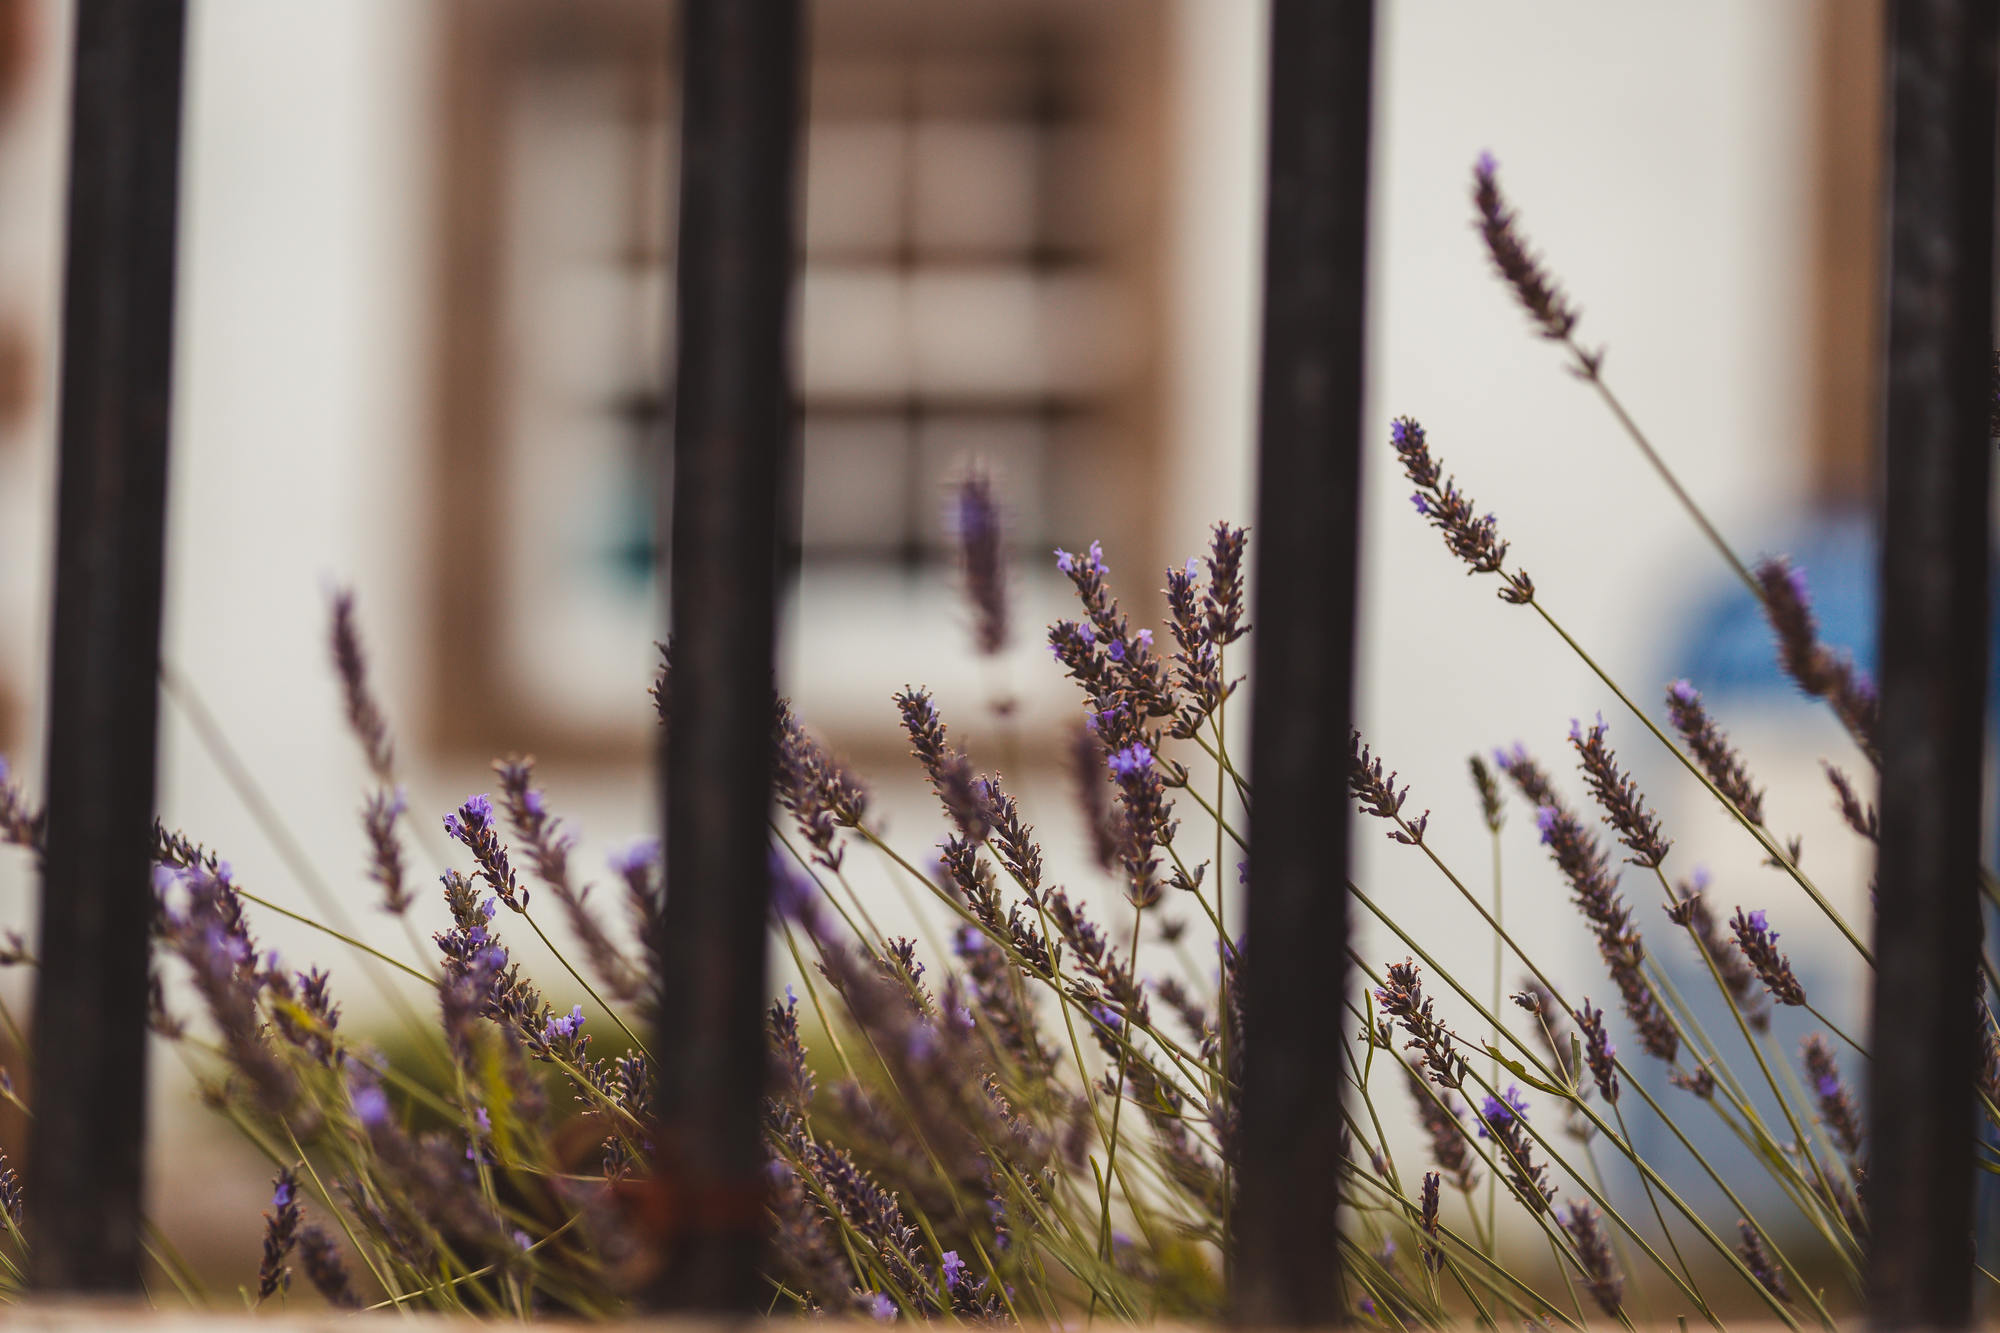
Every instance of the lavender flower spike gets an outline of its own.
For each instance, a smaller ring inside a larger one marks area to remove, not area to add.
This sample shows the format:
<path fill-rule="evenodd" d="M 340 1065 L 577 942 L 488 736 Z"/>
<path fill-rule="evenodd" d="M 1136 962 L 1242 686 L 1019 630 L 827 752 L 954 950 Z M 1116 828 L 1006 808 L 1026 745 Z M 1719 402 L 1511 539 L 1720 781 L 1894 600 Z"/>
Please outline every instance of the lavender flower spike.
<path fill-rule="evenodd" d="M 1657 816 L 1646 806 L 1642 793 L 1618 765 L 1614 753 L 1604 742 L 1608 728 L 1600 717 L 1587 731 L 1573 720 L 1570 735 L 1571 744 L 1576 748 L 1589 790 L 1605 813 L 1605 820 L 1618 832 L 1620 841 L 1635 853 L 1630 859 L 1642 867 L 1657 868 L 1672 844 L 1662 834 Z"/>
<path fill-rule="evenodd" d="M 1667 706 L 1670 719 L 1709 780 L 1754 824 L 1763 824 L 1763 793 L 1753 782 L 1743 761 L 1705 709 L 1700 693 L 1686 679 L 1672 682 L 1667 691 Z"/>
<path fill-rule="evenodd" d="M 1518 569 L 1509 574 L 1503 564 L 1509 545 L 1497 536 L 1497 521 L 1492 514 L 1479 515 L 1471 499 L 1457 488 L 1454 479 L 1444 475 L 1440 462 L 1431 455 L 1423 428 L 1413 417 L 1399 417 L 1391 423 L 1391 441 L 1408 477 L 1419 487 L 1417 511 L 1444 536 L 1448 551 L 1468 565 L 1469 572 L 1498 574 L 1504 582 L 1498 596 L 1509 604 L 1525 604 L 1533 599 L 1534 587 L 1526 572 Z"/>
<path fill-rule="evenodd" d="M 290 1168 L 281 1168 L 275 1182 L 271 1212 L 264 1214 L 265 1234 L 259 1272 L 258 1300 L 263 1300 L 289 1287 L 291 1274 L 287 1261 L 296 1243 L 301 1214 L 297 1196 L 297 1180 Z"/>
<path fill-rule="evenodd" d="M 366 662 L 354 616 L 354 594 L 344 589 L 334 592 L 330 635 L 332 655 L 342 686 L 346 715 L 350 729 L 361 744 L 372 772 L 383 785 L 393 784 L 394 754 L 387 720 L 375 699 L 367 681 Z"/>
<path fill-rule="evenodd" d="M 516 872 L 512 869 L 509 854 L 495 827 L 493 802 L 487 794 L 470 795 L 456 811 L 444 817 L 443 826 L 447 834 L 467 847 L 479 863 L 481 875 L 501 901 L 517 912 L 525 912 L 529 901 L 529 891 L 520 885 Z"/>
<path fill-rule="evenodd" d="M 1407 1047 L 1420 1051 L 1429 1077 L 1442 1088 L 1462 1087 L 1467 1062 L 1456 1053 L 1453 1036 L 1434 1015 L 1434 1002 L 1423 994 L 1419 968 L 1412 961 L 1386 967 L 1384 985 L 1376 990 L 1376 998 L 1384 1013 L 1401 1023 L 1412 1039 Z"/>
<path fill-rule="evenodd" d="M 1422 1260 L 1427 1270 L 1434 1274 L 1442 1268 L 1443 1254 L 1439 1243 L 1440 1177 L 1437 1172 L 1426 1172 L 1421 1191 L 1420 1223 L 1426 1237 L 1422 1253 Z"/>
<path fill-rule="evenodd" d="M 1766 913 L 1761 910 L 1746 913 L 1739 907 L 1730 924 L 1743 955 L 1778 1003 L 1802 1007 L 1806 1002 L 1806 994 L 1791 967 L 1788 956 L 1781 954 L 1775 946 L 1779 933 L 1770 929 Z"/>
<path fill-rule="evenodd" d="M 1552 341 L 1569 341 L 1580 315 L 1517 230 L 1515 212 L 1509 208 L 1497 181 L 1497 164 L 1490 153 L 1483 153 L 1475 164 L 1473 198 L 1478 216 L 1476 223 L 1497 271 L 1512 289 L 1541 336 Z M 1602 361 L 1602 354 L 1577 352 L 1586 372 L 1594 374 Z"/>
<path fill-rule="evenodd" d="M 1007 600 L 1002 516 L 990 477 L 981 469 L 973 469 L 955 488 L 949 517 L 958 542 L 966 595 L 973 613 L 974 648 L 983 656 L 995 655 L 1005 645 L 1008 635 Z"/>
<path fill-rule="evenodd" d="M 1609 1103 L 1617 1103 L 1620 1090 L 1615 1062 L 1615 1048 L 1606 1031 L 1603 1011 L 1593 1008 L 1587 1000 L 1577 1010 L 1577 1024 L 1583 1036 L 1583 1054 L 1597 1087 Z"/>
<path fill-rule="evenodd" d="M 1672 1065 L 1678 1053 L 1679 1035 L 1643 974 L 1644 944 L 1617 889 L 1616 878 L 1595 838 L 1574 814 L 1560 804 L 1549 804 L 1537 813 L 1543 841 L 1570 885 L 1573 900 L 1592 925 L 1601 955 L 1620 993 L 1623 1007 L 1647 1052 Z"/>
<path fill-rule="evenodd" d="M 1471 1151 L 1456 1102 L 1449 1091 L 1427 1089 L 1420 1065 L 1405 1065 L 1412 1097 L 1421 1122 L 1430 1140 L 1432 1159 L 1439 1168 L 1452 1176 L 1455 1188 L 1468 1193 L 1477 1182 L 1476 1159 Z"/>
<path fill-rule="evenodd" d="M 358 1309 L 361 1305 L 360 1297 L 354 1291 L 336 1242 L 319 1226 L 307 1226 L 298 1237 L 299 1259 L 308 1279 L 324 1299 L 337 1309 Z"/>
<path fill-rule="evenodd" d="M 370 844 L 371 858 L 368 876 L 382 889 L 384 910 L 396 915 L 403 915 L 415 899 L 405 882 L 405 866 L 401 844 L 396 829 L 397 820 L 408 810 L 405 789 L 398 787 L 380 788 L 369 796 L 363 809 L 363 824 Z"/>
<path fill-rule="evenodd" d="M 1384 777 L 1382 760 L 1371 755 L 1369 747 L 1363 744 L 1358 730 L 1351 730 L 1348 769 L 1349 794 L 1363 812 L 1392 822 L 1397 826 L 1386 832 L 1389 839 L 1408 845 L 1421 845 L 1427 827 L 1429 811 L 1406 821 L 1401 812 L 1409 788 L 1396 788 L 1394 771 Z"/>
<path fill-rule="evenodd" d="M 1782 1273 L 1772 1261 L 1758 1232 L 1747 1219 L 1739 1219 L 1738 1226 L 1741 1243 L 1736 1247 L 1736 1252 L 1753 1275 L 1776 1299 L 1789 1304 L 1792 1298 Z"/>
<path fill-rule="evenodd" d="M 1547 1166 L 1531 1159 L 1532 1139 L 1525 1129 L 1526 1102 L 1518 1087 L 1509 1085 L 1503 1097 L 1487 1096 L 1480 1106 L 1481 1137 L 1493 1140 L 1501 1150 L 1508 1167 L 1508 1185 L 1520 1201 L 1533 1212 L 1547 1212 L 1555 1189 L 1547 1181 Z"/>
<path fill-rule="evenodd" d="M 1621 1311 L 1623 1280 L 1613 1262 L 1607 1237 L 1598 1211 L 1586 1202 L 1572 1202 L 1565 1207 L 1559 1220 L 1573 1243 L 1593 1297 L 1608 1317 L 1617 1318 Z"/>
<path fill-rule="evenodd" d="M 1851 1096 L 1841 1079 L 1832 1048 L 1822 1035 L 1815 1033 L 1807 1036 L 1802 1045 L 1802 1054 L 1822 1121 L 1839 1150 L 1851 1160 L 1860 1153 L 1863 1142 L 1862 1122 Z"/>
<path fill-rule="evenodd" d="M 1803 573 L 1781 557 L 1762 560 L 1754 572 L 1763 592 L 1765 613 L 1777 639 L 1781 666 L 1804 693 L 1827 701 L 1857 744 L 1873 759 L 1877 753 L 1874 736 L 1879 704 L 1873 686 L 1848 658 L 1821 643 Z"/>

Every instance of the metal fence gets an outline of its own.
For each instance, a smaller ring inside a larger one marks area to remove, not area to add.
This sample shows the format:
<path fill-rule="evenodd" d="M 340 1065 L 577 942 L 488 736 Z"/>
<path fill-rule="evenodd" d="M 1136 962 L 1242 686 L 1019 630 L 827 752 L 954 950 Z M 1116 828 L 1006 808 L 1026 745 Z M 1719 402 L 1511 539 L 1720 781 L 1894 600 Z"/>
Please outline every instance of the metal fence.
<path fill-rule="evenodd" d="M 77 11 L 62 370 L 57 550 L 29 1214 L 35 1284 L 44 1291 L 136 1290 L 141 1262 L 147 932 L 185 0 L 80 0 Z M 675 419 L 669 528 L 676 685 L 665 773 L 669 932 L 655 944 L 661 1012 L 658 1164 L 680 1206 L 653 1302 L 664 1309 L 757 1309 L 769 703 L 780 476 L 789 423 L 786 321 L 794 259 L 802 32 L 799 0 L 683 0 L 684 91 Z M 1898 1039 L 1873 1042 L 1870 1307 L 1885 1326 L 1962 1325 L 1971 1318 L 1974 1024 L 1986 628 L 1996 33 L 1992 0 L 1898 0 L 1890 5 L 1891 199 L 1881 603 L 1881 827 L 1873 1030 Z M 1336 1322 L 1339 1092 L 1332 1006 L 1298 1003 L 1344 973 L 1345 944 L 1344 825 L 1328 830 L 1328 755 L 1345 755 L 1353 675 L 1373 0 L 1273 0 L 1253 733 L 1258 887 L 1249 900 L 1244 1152 L 1231 1273 L 1237 1317 L 1251 1323 Z"/>

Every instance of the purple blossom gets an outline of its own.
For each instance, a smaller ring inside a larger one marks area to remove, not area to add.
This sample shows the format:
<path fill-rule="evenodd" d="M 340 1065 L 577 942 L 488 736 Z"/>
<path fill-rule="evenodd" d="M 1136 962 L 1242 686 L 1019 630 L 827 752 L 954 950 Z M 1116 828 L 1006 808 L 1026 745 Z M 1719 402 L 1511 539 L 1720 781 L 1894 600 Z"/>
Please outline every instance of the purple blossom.
<path fill-rule="evenodd" d="M 544 1041 L 552 1043 L 558 1040 L 573 1037 L 585 1019 L 580 1005 L 574 1006 L 569 1014 L 551 1019 L 544 1027 L 543 1036 Z"/>
<path fill-rule="evenodd" d="M 659 862 L 661 847 L 660 840 L 655 837 L 641 837 L 619 850 L 612 853 L 608 859 L 608 865 L 615 873 L 628 878 L 644 873 Z"/>
<path fill-rule="evenodd" d="M 1428 517 L 1431 511 L 1428 501 L 1421 493 L 1412 493 L 1410 497 L 1417 514 Z"/>
<path fill-rule="evenodd" d="M 955 1287 L 964 1275 L 967 1266 L 954 1249 L 943 1253 L 942 1260 L 942 1273 L 944 1284 L 948 1287 Z"/>
<path fill-rule="evenodd" d="M 1478 1131 L 1481 1138 L 1492 1138 L 1489 1128 L 1500 1129 L 1517 1119 L 1525 1120 L 1528 1105 L 1524 1095 L 1517 1085 L 1510 1083 L 1504 1093 L 1504 1099 L 1489 1095 L 1482 1100 L 1480 1114 L 1484 1122 Z"/>
<path fill-rule="evenodd" d="M 1106 757 L 1111 774 L 1121 779 L 1135 777 L 1147 771 L 1152 763 L 1153 755 L 1150 749 L 1142 743 L 1136 742 Z"/>
<path fill-rule="evenodd" d="M 878 1293 L 873 1296 L 868 1305 L 869 1312 L 874 1319 L 883 1322 L 895 1321 L 899 1313 L 898 1308 L 893 1300 L 885 1294 Z"/>
<path fill-rule="evenodd" d="M 294 1184 L 288 1177 L 281 1175 L 278 1180 L 272 1198 L 271 1208 L 276 1209 L 284 1209 L 292 1203 L 296 1195 L 296 1190 Z"/>
<path fill-rule="evenodd" d="M 390 1108 L 386 1096 L 380 1087 L 371 1083 L 354 1088 L 351 1094 L 352 1105 L 357 1118 L 365 1127 L 376 1128 L 386 1123 Z"/>
<path fill-rule="evenodd" d="M 1556 825 L 1559 821 L 1559 813 L 1555 806 L 1543 805 L 1536 812 L 1536 824 L 1540 834 L 1540 841 L 1546 845 L 1553 843 Z"/>

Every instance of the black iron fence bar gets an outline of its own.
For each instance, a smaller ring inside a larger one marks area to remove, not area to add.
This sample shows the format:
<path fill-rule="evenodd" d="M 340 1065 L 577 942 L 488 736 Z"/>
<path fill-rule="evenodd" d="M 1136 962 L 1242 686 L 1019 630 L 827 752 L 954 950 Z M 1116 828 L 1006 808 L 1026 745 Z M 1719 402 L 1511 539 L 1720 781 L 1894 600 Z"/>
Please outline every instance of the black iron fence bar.
<path fill-rule="evenodd" d="M 1332 1323 L 1341 1317 L 1336 1226 L 1342 1115 L 1338 1009 L 1346 974 L 1347 763 L 1354 653 L 1373 22 L 1372 0 L 1274 0 L 1270 38 L 1269 154 L 1255 579 L 1252 762 L 1256 796 L 1247 906 L 1245 1070 L 1232 1263 L 1233 1316 L 1248 1324 Z"/>
<path fill-rule="evenodd" d="M 1891 235 L 1880 646 L 1881 807 L 1871 1101 L 1869 1304 L 1876 1327 L 1960 1327 L 1972 1318 L 1974 1085 L 1980 918 L 1977 907 L 1987 660 L 1990 438 L 1987 432 L 1993 292 L 1996 11 L 1992 0 L 1896 0 L 1890 5 Z"/>
<path fill-rule="evenodd" d="M 148 936 L 164 516 L 174 312 L 175 247 L 184 24 L 183 0 L 80 0 L 76 14 L 60 409 L 60 469 L 46 781 L 48 820 L 40 909 L 27 1220 L 34 1286 L 46 1291 L 139 1290 L 145 1130 Z"/>
<path fill-rule="evenodd" d="M 659 1161 L 669 1235 L 655 1300 L 673 1308 L 749 1312 L 762 1308 L 758 1265 L 762 1227 L 765 958 L 775 593 L 781 461 L 790 418 L 787 324 L 795 241 L 794 184 L 802 70 L 798 0 L 686 0 L 682 7 L 682 132 L 672 496 L 659 516 L 671 529 L 672 692 L 664 767 L 667 891 L 659 961 Z"/>

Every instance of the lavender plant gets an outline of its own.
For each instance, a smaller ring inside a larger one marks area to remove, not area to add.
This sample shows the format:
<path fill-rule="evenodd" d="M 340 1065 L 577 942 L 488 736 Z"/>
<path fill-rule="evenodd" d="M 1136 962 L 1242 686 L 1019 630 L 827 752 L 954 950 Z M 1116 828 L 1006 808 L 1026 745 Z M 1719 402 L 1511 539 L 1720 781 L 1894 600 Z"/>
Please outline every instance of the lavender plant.
<path fill-rule="evenodd" d="M 767 1010 L 768 1278 L 773 1308 L 862 1318 L 1053 1322 L 1098 1315 L 1132 1321 L 1218 1314 L 1230 1266 L 1247 949 L 1232 929 L 1224 866 L 1248 881 L 1250 787 L 1232 747 L 1230 653 L 1245 635 L 1245 529 L 1217 523 L 1204 553 L 1164 573 L 1161 606 L 1171 651 L 1115 595 L 1102 547 L 1052 553 L 1079 609 L 1046 631 L 1053 661 L 1078 692 L 1067 779 L 1055 792 L 1019 788 L 980 761 L 977 731 L 955 731 L 935 695 L 913 684 L 889 699 L 938 808 L 927 846 L 889 840 L 862 779 L 833 756 L 783 697 L 772 697 L 771 930 L 797 975 Z M 1832 1322 L 1860 1288 L 1867 1137 L 1834 1044 L 1867 1054 L 1815 1010 L 1769 922 L 1805 903 L 1866 951 L 1766 821 L 1765 789 L 1690 682 L 1670 684 L 1660 725 L 1582 649 L 1412 417 L 1397 418 L 1387 441 L 1449 556 L 1542 620 L 1642 725 L 1629 739 L 1663 746 L 1799 895 L 1745 905 L 1675 859 L 1674 840 L 1598 718 L 1569 725 L 1581 802 L 1519 742 L 1470 761 L 1475 809 L 1496 850 L 1492 897 L 1476 892 L 1431 838 L 1433 810 L 1359 732 L 1346 759 L 1345 795 L 1396 844 L 1398 864 L 1438 878 L 1492 935 L 1495 969 L 1486 995 L 1437 963 L 1434 925 L 1364 883 L 1346 887 L 1392 948 L 1383 961 L 1354 950 L 1354 993 L 1322 997 L 1350 1087 L 1338 1183 L 1347 1215 L 1341 1295 L 1357 1321 L 1386 1328 L 1516 1320 L 1540 1327 L 1757 1310 L 1789 1326 Z M 661 927 L 658 842 L 642 840 L 610 858 L 625 919 L 605 916 L 578 864 L 577 845 L 527 757 L 501 760 L 492 787 L 439 814 L 451 857 L 420 894 L 403 844 L 410 799 L 396 781 L 392 727 L 371 688 L 353 598 L 334 600 L 331 642 L 347 719 L 372 779 L 360 806 L 368 897 L 409 926 L 420 952 L 397 958 L 314 921 L 358 968 L 390 972 L 426 998 L 401 1008 L 393 1055 L 341 1025 L 340 972 L 290 969 L 253 936 L 256 914 L 286 910 L 253 892 L 218 853 L 164 827 L 155 836 L 157 958 L 186 973 L 202 1017 L 173 1015 L 156 973 L 154 1031 L 200 1073 L 206 1097 L 276 1169 L 251 1301 L 276 1304 L 309 1287 L 331 1307 L 611 1316 L 644 1284 L 658 1231 L 645 1005 Z M 1779 560 L 1749 570 L 1724 545 L 1604 384 L 1605 353 L 1577 342 L 1580 314 L 1527 242 L 1488 157 L 1473 172 L 1481 238 L 1540 336 L 1562 345 L 1768 611 L 1779 662 L 1805 692 L 1830 704 L 1872 763 L 1873 695 L 1859 671 L 1819 640 L 1801 575 Z M 1527 802 L 1549 865 L 1540 887 L 1567 893 L 1603 970 L 1559 978 L 1553 956 L 1506 926 L 1498 881 L 1505 784 Z M 1010 639 L 1005 526 L 990 479 L 975 473 L 952 496 L 975 651 L 990 656 Z M 861 865 L 900 881 L 948 931 L 911 938 L 880 928 L 855 880 Z M 0 1286 L 21 1281 L 20 1181 L 0 1158 Z M 41 813 L 0 765 L 0 841 L 38 851 Z M 1085 836 L 1074 862 L 1038 837 L 1030 815 L 1068 800 Z M 1852 779 L 1828 767 L 1843 818 L 1869 840 L 1876 817 Z M 508 943 L 524 929 L 548 944 L 562 974 L 535 980 Z M 1986 1009 L 1985 1110 L 2000 1125 L 2000 1030 Z M 1788 1052 L 1772 1029 L 1775 1010 L 1796 1010 L 1822 1027 Z M 1756 1191 L 1709 1155 L 1719 1138 L 1767 1176 Z M 163 1242 L 159 1272 L 196 1302 L 208 1296 Z M 543 931 L 551 901 L 583 957 L 576 967 Z M 650 691 L 663 726 L 673 678 L 666 648 Z M 1693 1179 L 1727 1203 L 1709 1217 L 1682 1192 Z M 1639 1108 L 1665 1132 L 1641 1139 L 1626 1118 Z M 35 965 L 17 935 L 0 962 Z M 1387 1079 L 1408 1132 L 1390 1128 Z M 1503 1015 L 1501 972 L 1521 977 Z"/>

